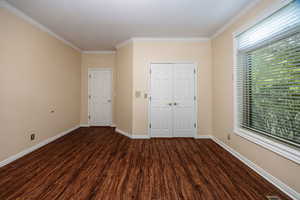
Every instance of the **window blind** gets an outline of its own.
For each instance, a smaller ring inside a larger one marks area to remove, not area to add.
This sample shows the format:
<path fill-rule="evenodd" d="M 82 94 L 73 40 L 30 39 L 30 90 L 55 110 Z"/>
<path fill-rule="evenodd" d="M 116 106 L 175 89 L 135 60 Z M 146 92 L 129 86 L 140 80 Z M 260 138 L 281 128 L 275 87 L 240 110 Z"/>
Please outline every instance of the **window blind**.
<path fill-rule="evenodd" d="M 254 26 L 241 34 L 237 38 L 238 44 L 238 48 L 240 51 L 253 49 L 264 45 L 269 42 L 275 39 L 279 39 L 284 37 L 288 34 L 292 34 L 293 32 L 297 32 L 300 24 L 300 1 L 293 1 L 293 2 L 276 12 L 272 15 Z"/>
<path fill-rule="evenodd" d="M 239 128 L 245 129 L 255 133 L 269 137 L 294 146 L 300 147 L 300 5 L 296 0 L 289 4 L 261 22 L 248 30 L 237 36 L 237 53 L 236 82 L 237 120 Z"/>

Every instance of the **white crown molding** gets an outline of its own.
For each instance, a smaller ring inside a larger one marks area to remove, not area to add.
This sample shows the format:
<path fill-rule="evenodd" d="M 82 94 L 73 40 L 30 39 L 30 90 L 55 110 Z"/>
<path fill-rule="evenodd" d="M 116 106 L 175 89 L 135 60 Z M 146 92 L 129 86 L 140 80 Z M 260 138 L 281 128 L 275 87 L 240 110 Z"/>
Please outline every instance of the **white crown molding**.
<path fill-rule="evenodd" d="M 80 52 L 81 52 L 81 49 L 75 45 L 68 41 L 63 38 L 55 33 L 45 26 L 41 24 L 32 18 L 27 15 L 23 12 L 7 2 L 8 1 L 3 0 L 1 1 L 0 2 L 0 7 L 5 8 L 19 17 L 43 31 L 47 33 L 57 39 L 61 41 L 65 44 Z"/>
<path fill-rule="evenodd" d="M 280 180 L 273 176 L 263 169 L 236 151 L 217 138 L 216 137 L 212 137 L 213 141 L 220 145 L 222 147 L 227 151 L 230 153 L 245 164 L 264 178 L 269 182 L 275 186 L 290 197 L 295 200 L 299 200 L 300 198 L 300 194 L 296 191 L 284 183 Z"/>
<path fill-rule="evenodd" d="M 165 42 L 170 42 L 168 41 L 175 42 L 198 42 L 209 41 L 210 39 L 211 38 L 203 37 L 183 37 L 175 38 L 169 37 L 171 38 L 155 37 L 133 37 L 132 40 L 135 41 L 148 41 Z"/>
<path fill-rule="evenodd" d="M 82 51 L 83 54 L 114 54 L 117 52 L 115 51 Z"/>
<path fill-rule="evenodd" d="M 128 44 L 132 43 L 133 42 L 132 38 L 127 40 L 126 40 L 116 45 L 115 48 L 118 49 L 122 47 L 127 45 Z"/>
<path fill-rule="evenodd" d="M 124 46 L 133 42 L 143 42 L 147 41 L 160 42 L 203 42 L 211 40 L 209 39 L 211 38 L 203 37 L 183 37 L 177 38 L 169 37 L 171 38 L 155 37 L 135 37 L 131 38 L 118 44 L 115 48 L 118 49 Z"/>
<path fill-rule="evenodd" d="M 238 19 L 244 15 L 258 4 L 261 0 L 253 0 L 250 4 L 243 9 L 229 21 L 223 26 L 214 33 L 211 38 L 212 39 L 216 38 L 216 37 L 225 31 L 230 26 L 236 22 L 237 22 Z"/>
<path fill-rule="evenodd" d="M 46 145 L 53 141 L 57 140 L 57 139 L 62 137 L 66 135 L 79 128 L 81 126 L 76 126 L 72 128 L 57 135 L 49 138 L 33 146 L 18 153 L 0 162 L 0 167 L 2 167 L 24 156 Z"/>

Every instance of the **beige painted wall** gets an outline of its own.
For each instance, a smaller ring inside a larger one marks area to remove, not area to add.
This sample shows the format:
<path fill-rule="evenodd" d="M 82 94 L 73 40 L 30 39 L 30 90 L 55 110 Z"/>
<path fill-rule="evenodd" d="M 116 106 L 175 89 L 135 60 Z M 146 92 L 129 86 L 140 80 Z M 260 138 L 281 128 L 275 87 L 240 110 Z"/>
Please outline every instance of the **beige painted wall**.
<path fill-rule="evenodd" d="M 116 59 L 116 95 L 116 124 L 117 128 L 130 134 L 132 133 L 132 108 L 133 104 L 132 100 L 133 78 L 133 47 L 132 43 L 126 45 L 122 47 L 117 50 Z"/>
<path fill-rule="evenodd" d="M 80 53 L 73 49 L 46 33 L 39 30 L 3 8 L 0 8 L 0 72 L 0 125 L 1 129 L 0 136 L 0 161 L 5 159 L 48 138 L 74 127 L 79 124 L 80 114 L 80 70 L 81 57 Z M 30 135 L 32 132 L 36 133 L 36 141 L 30 141 Z M 55 113 L 51 114 L 50 110 L 55 110 Z"/>
<path fill-rule="evenodd" d="M 148 135 L 148 99 L 142 98 L 135 98 L 134 91 L 142 91 L 142 93 L 148 93 L 149 83 L 149 62 L 193 62 L 197 63 L 198 69 L 198 114 L 198 135 L 212 135 L 212 82 L 211 78 L 212 74 L 211 57 L 211 45 L 210 41 L 196 42 L 180 42 L 146 41 L 136 41 L 133 46 L 133 94 L 132 92 L 133 100 L 133 135 Z"/>
<path fill-rule="evenodd" d="M 87 67 L 110 67 L 114 69 L 116 97 L 114 102 L 115 108 L 114 121 L 119 129 L 137 135 L 146 135 L 148 128 L 148 99 L 134 97 L 135 90 L 148 93 L 149 71 L 149 63 L 157 61 L 189 61 L 198 63 L 198 111 L 199 135 L 213 134 L 227 144 L 293 188 L 300 192 L 300 166 L 270 151 L 252 143 L 238 136 L 233 133 L 233 103 L 232 76 L 233 56 L 232 33 L 241 26 L 254 19 L 268 7 L 279 0 L 262 0 L 258 5 L 236 23 L 232 25 L 224 32 L 210 42 L 137 42 L 126 45 L 118 49 L 116 55 L 100 55 L 86 54 L 82 55 L 46 33 L 41 31 L 0 7 L 0 71 L 0 120 L 1 124 L 0 143 L 0 161 L 63 131 L 78 125 L 79 121 L 83 124 L 87 124 Z M 37 133 L 37 138 L 33 143 L 28 139 L 31 132 Z M 227 140 L 227 134 L 231 134 L 231 140 Z M 50 114 L 50 110 L 55 110 L 54 114 Z"/>
<path fill-rule="evenodd" d="M 235 23 L 228 28 L 219 36 L 212 40 L 213 54 L 213 125 L 214 129 L 213 134 L 234 149 L 261 167 L 274 176 L 278 178 L 297 191 L 300 192 L 300 165 L 284 158 L 266 149 L 240 137 L 233 133 L 233 84 L 232 80 L 233 52 L 233 44 L 232 33 L 236 30 L 255 19 L 263 13 L 264 13 L 265 9 L 273 5 L 279 0 L 262 0 L 257 6 L 239 19 L 237 23 Z M 231 140 L 226 140 L 227 134 L 231 134 Z"/>
<path fill-rule="evenodd" d="M 80 121 L 82 125 L 87 125 L 88 123 L 88 68 L 111 68 L 113 73 L 113 80 L 112 87 L 113 85 L 112 100 L 113 109 L 112 114 L 112 120 L 114 125 L 115 123 L 115 89 L 116 83 L 115 85 L 116 77 L 115 79 L 116 74 L 115 67 L 115 59 L 116 55 L 114 54 L 88 54 L 84 53 L 82 54 L 81 75 L 81 119 Z"/>

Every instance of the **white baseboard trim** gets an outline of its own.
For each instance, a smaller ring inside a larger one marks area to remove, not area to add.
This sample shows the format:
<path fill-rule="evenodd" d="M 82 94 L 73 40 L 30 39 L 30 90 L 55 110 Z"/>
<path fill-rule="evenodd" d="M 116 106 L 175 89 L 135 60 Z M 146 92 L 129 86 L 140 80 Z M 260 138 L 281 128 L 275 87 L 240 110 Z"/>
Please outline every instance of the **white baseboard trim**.
<path fill-rule="evenodd" d="M 300 198 L 300 194 L 296 191 L 284 183 L 280 180 L 276 178 L 254 163 L 236 151 L 217 138 L 216 137 L 212 137 L 212 140 L 218 144 L 230 153 L 241 161 L 253 170 L 263 177 L 268 181 L 279 189 L 290 197 L 295 200 L 299 200 Z"/>
<path fill-rule="evenodd" d="M 210 135 L 198 135 L 193 138 L 197 139 L 212 139 L 212 136 Z"/>
<path fill-rule="evenodd" d="M 276 178 L 254 163 L 233 149 L 227 145 L 217 138 L 209 135 L 205 135 L 201 136 L 197 135 L 196 139 L 211 139 L 222 147 L 253 170 L 263 177 L 268 181 L 293 199 L 296 200 L 300 199 L 300 195 L 298 192 L 291 188 L 280 180 Z M 79 125 L 72 128 L 57 135 L 47 139 L 31 147 L 0 162 L 0 167 L 2 167 L 38 149 L 42 147 L 59 138 L 64 136 L 80 127 L 87 127 L 82 125 Z M 116 131 L 117 132 L 129 138 L 134 139 L 149 139 L 150 137 L 146 135 L 134 135 L 132 136 L 128 133 L 121 130 L 117 128 Z"/>
<path fill-rule="evenodd" d="M 129 138 L 131 138 L 131 135 L 128 133 L 117 128 L 116 127 L 116 132 L 117 132 Z"/>
<path fill-rule="evenodd" d="M 149 139 L 151 138 L 147 135 L 132 135 L 128 133 L 117 128 L 116 127 L 116 132 L 117 132 L 131 139 Z"/>
<path fill-rule="evenodd" d="M 75 130 L 81 126 L 76 126 L 72 128 L 57 135 L 49 138 L 33 146 L 22 151 L 21 152 L 14 155 L 0 162 L 0 167 L 2 167 L 24 156 L 42 147 L 55 140 L 56 140 L 61 137 Z"/>
<path fill-rule="evenodd" d="M 116 127 L 116 132 L 117 132 L 125 136 L 130 138 L 131 139 L 149 139 L 152 138 L 148 135 L 132 135 L 128 133 L 117 128 Z M 211 139 L 214 137 L 210 135 L 197 135 L 197 136 L 193 138 L 198 139 Z"/>
<path fill-rule="evenodd" d="M 90 125 L 88 124 L 80 124 L 80 127 L 90 127 Z M 113 124 L 109 126 L 115 128 L 116 126 L 117 125 Z"/>
<path fill-rule="evenodd" d="M 80 124 L 80 127 L 90 127 L 90 125 L 88 124 Z"/>
<path fill-rule="evenodd" d="M 131 139 L 149 139 L 151 138 L 147 135 L 131 135 Z"/>

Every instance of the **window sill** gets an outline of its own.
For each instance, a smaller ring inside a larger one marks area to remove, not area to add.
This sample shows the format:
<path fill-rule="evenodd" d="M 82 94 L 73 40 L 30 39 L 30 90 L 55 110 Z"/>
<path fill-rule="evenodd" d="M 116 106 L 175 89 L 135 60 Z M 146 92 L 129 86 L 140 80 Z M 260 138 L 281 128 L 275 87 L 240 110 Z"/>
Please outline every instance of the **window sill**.
<path fill-rule="evenodd" d="M 252 142 L 261 146 L 278 154 L 282 156 L 299 164 L 300 164 L 300 151 L 286 145 L 280 143 L 259 135 L 250 131 L 240 128 L 235 128 L 234 131 L 236 134 Z"/>

